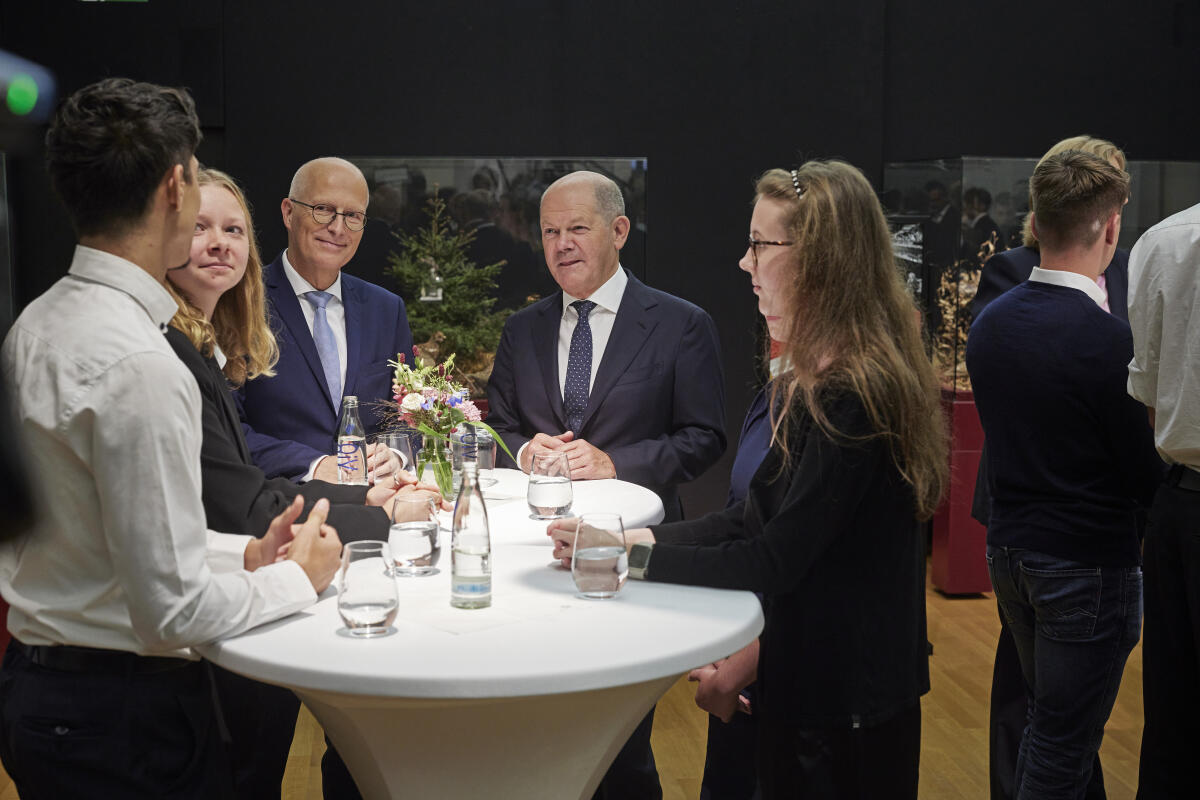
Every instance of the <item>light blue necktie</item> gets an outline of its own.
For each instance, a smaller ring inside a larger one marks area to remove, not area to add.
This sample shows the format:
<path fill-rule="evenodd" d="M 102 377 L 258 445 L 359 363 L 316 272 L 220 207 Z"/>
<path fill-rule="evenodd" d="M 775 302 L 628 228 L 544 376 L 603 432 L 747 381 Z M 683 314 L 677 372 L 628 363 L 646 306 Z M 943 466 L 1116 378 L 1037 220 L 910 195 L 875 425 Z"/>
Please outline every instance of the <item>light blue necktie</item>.
<path fill-rule="evenodd" d="M 313 338 L 323 368 L 334 409 L 338 408 L 342 394 L 340 362 L 336 340 L 327 319 L 326 308 L 333 295 L 323 291 L 310 291 L 303 295 L 313 305 L 315 312 L 313 327 Z"/>
<path fill-rule="evenodd" d="M 578 321 L 571 338 L 566 376 L 563 394 L 565 411 L 568 427 L 579 438 L 584 413 L 589 399 L 593 349 L 592 335 L 587 314 L 597 305 L 594 301 L 581 300 L 570 303 L 578 311 Z"/>

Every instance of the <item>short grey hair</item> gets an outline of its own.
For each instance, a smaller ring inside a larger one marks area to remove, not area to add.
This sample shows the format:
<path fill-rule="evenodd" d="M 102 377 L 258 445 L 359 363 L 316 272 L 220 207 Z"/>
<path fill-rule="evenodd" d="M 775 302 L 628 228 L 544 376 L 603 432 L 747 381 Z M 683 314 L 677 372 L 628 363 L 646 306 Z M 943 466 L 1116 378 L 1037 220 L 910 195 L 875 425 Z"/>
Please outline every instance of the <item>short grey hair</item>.
<path fill-rule="evenodd" d="M 586 181 L 592 184 L 595 195 L 596 209 L 606 223 L 610 223 L 618 217 L 625 215 L 625 207 L 624 198 L 619 186 L 610 178 L 599 173 L 587 171 L 576 171 L 560 177 L 548 186 L 542 195 L 541 201 L 544 205 L 545 196 L 552 190 L 562 184 L 566 184 L 578 181 Z"/>

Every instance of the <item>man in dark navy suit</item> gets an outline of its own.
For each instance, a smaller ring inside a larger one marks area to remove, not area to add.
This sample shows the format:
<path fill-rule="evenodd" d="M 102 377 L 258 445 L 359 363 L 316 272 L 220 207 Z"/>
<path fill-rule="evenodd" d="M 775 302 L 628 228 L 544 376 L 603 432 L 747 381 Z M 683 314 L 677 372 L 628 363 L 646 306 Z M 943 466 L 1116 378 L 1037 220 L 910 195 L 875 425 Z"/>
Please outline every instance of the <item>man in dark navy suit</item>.
<path fill-rule="evenodd" d="M 403 301 L 393 293 L 341 272 L 360 244 L 369 196 L 367 183 L 357 166 L 340 158 L 320 158 L 301 165 L 281 206 L 289 246 L 265 270 L 267 305 L 280 353 L 274 377 L 259 377 L 246 382 L 236 393 L 251 458 L 266 475 L 302 481 L 317 478 L 336 483 L 336 431 L 342 396 L 358 396 L 362 421 L 370 433 L 380 426 L 380 410 L 372 404 L 392 397 L 392 370 L 387 363 L 399 353 L 411 354 L 413 344 Z M 333 746 L 328 746 L 321 765 L 325 798 L 356 798 L 361 795 Z M 372 449 L 370 466 L 377 480 L 399 469 L 399 459 L 384 448 Z"/>
<path fill-rule="evenodd" d="M 510 317 L 503 330 L 488 391 L 490 421 L 528 472 L 533 454 L 555 451 L 566 453 L 573 480 L 617 477 L 650 488 L 662 498 L 667 521 L 683 518 L 676 484 L 696 478 L 725 451 L 723 375 L 715 326 L 707 313 L 690 303 L 648 287 L 619 266 L 619 254 L 631 227 L 619 188 L 610 179 L 592 172 L 575 172 L 557 180 L 542 195 L 540 218 L 545 257 L 551 274 L 561 290 Z M 622 749 L 598 789 L 597 797 L 627 800 L 662 797 L 650 743 L 652 710 Z"/>
<path fill-rule="evenodd" d="M 336 483 L 336 429 L 342 396 L 358 396 L 364 424 L 370 433 L 379 427 L 380 413 L 373 403 L 391 398 L 392 371 L 387 362 L 399 353 L 411 354 L 413 344 L 403 301 L 391 292 L 342 272 L 361 241 L 369 194 L 366 181 L 356 166 L 340 158 L 320 158 L 301 165 L 281 206 L 284 223 L 288 230 L 288 247 L 264 271 L 268 309 L 281 354 L 273 377 L 260 377 L 247 382 L 237 393 L 251 458 L 270 477 L 284 476 L 297 481 L 316 477 Z M 398 460 L 382 450 L 371 455 L 377 478 L 399 467 Z"/>

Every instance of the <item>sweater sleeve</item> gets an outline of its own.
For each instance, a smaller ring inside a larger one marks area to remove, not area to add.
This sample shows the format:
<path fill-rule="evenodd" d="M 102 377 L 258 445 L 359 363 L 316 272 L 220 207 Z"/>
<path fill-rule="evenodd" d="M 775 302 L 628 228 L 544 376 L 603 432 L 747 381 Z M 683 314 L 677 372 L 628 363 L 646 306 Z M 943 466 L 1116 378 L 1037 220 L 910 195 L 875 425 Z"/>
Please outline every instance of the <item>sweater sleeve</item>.
<path fill-rule="evenodd" d="M 669 531 L 670 541 L 698 541 L 704 544 L 664 544 L 655 546 L 649 569 L 650 580 L 784 594 L 799 585 L 836 539 L 851 533 L 857 518 L 866 513 L 859 524 L 870 524 L 866 496 L 882 470 L 893 470 L 886 443 L 879 437 L 862 438 L 870 429 L 859 401 L 842 399 L 830 408 L 831 422 L 844 436 L 835 441 L 814 425 L 805 425 L 791 445 L 792 465 L 774 480 L 787 481 L 779 500 L 772 500 L 781 490 L 767 482 L 778 473 L 778 453 L 773 450 L 754 481 L 740 529 L 726 516 L 714 515 L 686 525 L 694 526 L 689 533 Z M 716 538 L 718 521 L 726 540 L 717 545 L 706 544 Z M 758 527 L 762 530 L 756 535 L 734 538 Z"/>

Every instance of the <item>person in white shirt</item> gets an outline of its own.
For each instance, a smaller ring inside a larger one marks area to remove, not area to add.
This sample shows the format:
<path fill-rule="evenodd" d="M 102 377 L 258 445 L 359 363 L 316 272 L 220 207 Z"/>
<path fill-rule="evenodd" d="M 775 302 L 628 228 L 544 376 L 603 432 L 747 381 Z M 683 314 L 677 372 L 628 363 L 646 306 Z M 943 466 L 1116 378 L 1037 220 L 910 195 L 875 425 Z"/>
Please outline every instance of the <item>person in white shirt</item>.
<path fill-rule="evenodd" d="M 187 264 L 200 196 L 194 152 L 201 136 L 193 102 L 185 91 L 110 78 L 80 90 L 61 104 L 46 138 L 47 169 L 80 238 L 69 273 L 24 310 L 4 342 L 0 363 L 11 388 L 36 488 L 38 519 L 32 530 L 0 546 L 0 592 L 11 607 L 7 623 L 13 637 L 0 670 L 0 758 L 22 797 L 225 797 L 233 789 L 208 670 L 191 648 L 284 616 L 314 603 L 337 569 L 341 545 L 334 530 L 323 524 L 329 505 L 321 500 L 303 526 L 294 526 L 301 504 L 276 517 L 263 539 L 206 531 L 200 488 L 200 397 L 195 381 L 162 336 L 177 307 L 164 285 L 168 271 Z M 289 543 L 285 560 L 276 556 Z"/>
<path fill-rule="evenodd" d="M 1200 204 L 1178 212 L 1150 228 L 1133 247 L 1129 261 L 1129 318 L 1133 339 L 1133 356 L 1128 366 L 1128 393 L 1147 407 L 1157 450 L 1170 467 L 1149 512 L 1144 545 L 1145 613 L 1143 644 L 1144 727 L 1141 746 L 1137 797 L 1141 800 L 1194 796 L 1196 779 L 1195 759 L 1200 740 L 1195 718 L 1200 709 L 1200 546 L 1200 386 Z"/>

